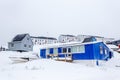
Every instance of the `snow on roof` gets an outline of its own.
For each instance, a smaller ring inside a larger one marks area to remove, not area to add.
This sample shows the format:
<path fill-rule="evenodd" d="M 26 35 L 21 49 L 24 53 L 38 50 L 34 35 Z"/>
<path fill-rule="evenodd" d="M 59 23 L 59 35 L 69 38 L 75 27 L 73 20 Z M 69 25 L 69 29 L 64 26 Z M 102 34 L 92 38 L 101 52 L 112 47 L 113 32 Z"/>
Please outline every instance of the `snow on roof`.
<path fill-rule="evenodd" d="M 47 39 L 54 40 L 58 40 L 56 38 L 52 37 L 46 37 L 42 36 L 38 37 L 31 36 L 31 38 L 43 39 Z"/>
<path fill-rule="evenodd" d="M 106 45 L 110 48 L 118 48 L 118 46 L 112 44 L 108 44 Z"/>
<path fill-rule="evenodd" d="M 69 46 L 80 45 L 93 44 L 100 42 L 101 41 L 96 41 L 92 42 L 88 42 L 84 43 L 78 42 L 74 42 L 62 43 L 57 43 L 51 44 L 39 45 L 34 45 L 33 50 L 34 51 L 39 51 L 41 49 L 48 48 L 57 47 L 61 47 L 65 46 L 63 47 L 67 46 L 65 47 Z"/>

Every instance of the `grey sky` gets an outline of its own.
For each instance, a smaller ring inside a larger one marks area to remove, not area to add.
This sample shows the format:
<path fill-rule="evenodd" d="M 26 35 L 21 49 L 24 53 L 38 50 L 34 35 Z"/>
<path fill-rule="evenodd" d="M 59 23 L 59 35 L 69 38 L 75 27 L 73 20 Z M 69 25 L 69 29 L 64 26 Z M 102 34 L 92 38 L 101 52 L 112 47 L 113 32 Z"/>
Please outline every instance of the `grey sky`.
<path fill-rule="evenodd" d="M 23 33 L 30 33 L 30 35 L 37 36 L 54 36 L 56 37 L 60 35 L 58 34 L 71 34 L 76 35 L 81 34 L 96 35 L 100 36 L 116 38 L 120 38 L 120 13 L 120 1 L 118 0 L 0 0 L 0 37 L 1 37 L 0 41 L 0 45 L 6 45 L 16 34 Z"/>

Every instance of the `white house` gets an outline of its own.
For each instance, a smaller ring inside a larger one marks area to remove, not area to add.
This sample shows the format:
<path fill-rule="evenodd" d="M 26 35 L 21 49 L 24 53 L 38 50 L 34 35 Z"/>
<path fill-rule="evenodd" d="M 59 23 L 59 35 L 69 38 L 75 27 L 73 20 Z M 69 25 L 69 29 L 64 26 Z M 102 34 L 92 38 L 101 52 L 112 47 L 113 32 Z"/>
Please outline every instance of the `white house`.
<path fill-rule="evenodd" d="M 46 37 L 40 36 L 42 37 L 37 37 L 31 36 L 31 38 L 33 42 L 34 45 L 38 45 L 49 44 L 57 43 L 58 42 L 56 38 L 50 37 Z"/>
<path fill-rule="evenodd" d="M 72 42 L 77 41 L 77 37 L 73 35 L 60 35 L 58 39 L 60 43 Z"/>
<path fill-rule="evenodd" d="M 101 41 L 106 42 L 113 41 L 115 39 L 113 38 L 107 38 L 99 36 L 86 35 L 78 35 L 77 38 L 79 42 L 83 42 L 84 39 L 89 37 L 93 37 L 97 40 L 95 41 Z"/>

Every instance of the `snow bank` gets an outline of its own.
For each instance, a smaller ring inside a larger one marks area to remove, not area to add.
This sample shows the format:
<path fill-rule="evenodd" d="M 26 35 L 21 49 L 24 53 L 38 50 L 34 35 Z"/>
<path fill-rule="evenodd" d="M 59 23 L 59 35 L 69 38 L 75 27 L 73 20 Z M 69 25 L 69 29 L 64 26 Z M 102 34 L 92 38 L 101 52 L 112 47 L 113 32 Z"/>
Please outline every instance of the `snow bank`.
<path fill-rule="evenodd" d="M 12 62 L 9 58 L 9 54 L 6 53 L 9 53 L 5 51 L 1 51 L 0 54 L 0 67 L 3 66 L 5 66 L 11 64 Z"/>
<path fill-rule="evenodd" d="M 105 63 L 104 62 L 104 66 L 111 68 L 115 68 L 119 67 L 120 69 L 120 53 L 114 51 L 114 55 L 113 53 L 114 57 L 110 59 L 110 60 Z"/>
<path fill-rule="evenodd" d="M 107 62 L 106 61 L 106 65 L 102 66 L 96 66 L 92 67 L 79 64 L 73 63 L 64 62 L 51 60 L 52 59 L 40 59 L 31 61 L 24 63 L 11 64 L 11 62 L 9 58 L 7 57 L 11 56 L 12 53 L 12 56 L 14 52 L 0 52 L 0 62 L 2 66 L 2 68 L 0 65 L 0 80 L 41 80 L 60 80 L 119 80 L 120 78 L 119 74 L 120 72 L 119 70 L 120 68 L 115 69 L 115 67 L 112 67 L 112 65 L 116 65 L 116 60 L 120 60 L 119 59 L 120 57 L 118 53 L 117 55 L 115 51 L 115 53 L 114 58 Z M 119 61 L 117 61 L 118 64 Z M 110 67 L 111 65 L 111 68 L 108 67 Z M 17 54 L 16 52 L 15 54 Z"/>
<path fill-rule="evenodd" d="M 99 68 L 93 67 L 84 66 L 79 64 L 78 66 L 78 64 L 62 62 L 50 60 L 45 59 L 41 59 L 39 60 L 32 61 L 25 63 L 15 64 L 5 67 L 4 66 L 4 70 L 1 70 L 0 73 L 1 77 L 0 78 L 2 80 L 28 80 L 26 79 L 31 80 L 41 80 L 39 79 L 46 80 L 57 80 L 55 79 L 60 80 L 99 80 L 97 79 L 106 80 L 106 79 L 113 80 L 115 78 L 117 80 L 119 80 L 118 74 L 119 70 L 117 73 L 115 71 L 113 75 L 113 71 L 105 70 L 100 70 Z"/>
<path fill-rule="evenodd" d="M 35 55 L 33 52 L 22 52 L 22 53 L 14 51 L 3 51 L 1 52 L 0 53 L 0 62 L 1 64 L 0 65 L 11 64 L 13 64 L 13 62 L 11 58 L 24 58 L 37 59 L 36 53 Z"/>

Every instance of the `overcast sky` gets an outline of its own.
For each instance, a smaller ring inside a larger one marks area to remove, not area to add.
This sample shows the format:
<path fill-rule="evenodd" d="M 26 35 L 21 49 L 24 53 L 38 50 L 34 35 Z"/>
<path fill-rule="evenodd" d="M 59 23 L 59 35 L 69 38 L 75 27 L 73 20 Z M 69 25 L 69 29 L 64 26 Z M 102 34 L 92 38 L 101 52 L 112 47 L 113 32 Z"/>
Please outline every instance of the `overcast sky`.
<path fill-rule="evenodd" d="M 120 0 L 0 0 L 0 45 L 6 45 L 16 34 L 27 33 L 34 36 L 46 36 L 57 37 L 61 34 L 67 34 L 76 35 L 80 34 L 93 35 L 99 36 L 116 38 L 120 38 Z"/>

